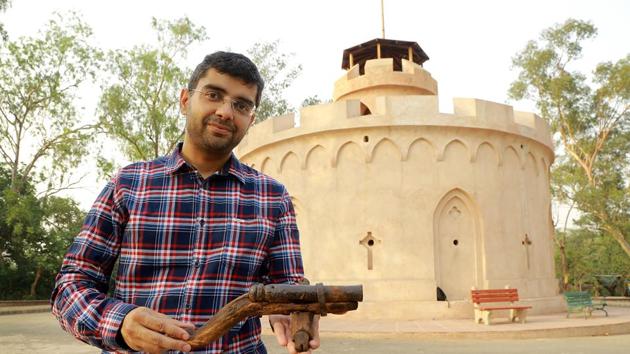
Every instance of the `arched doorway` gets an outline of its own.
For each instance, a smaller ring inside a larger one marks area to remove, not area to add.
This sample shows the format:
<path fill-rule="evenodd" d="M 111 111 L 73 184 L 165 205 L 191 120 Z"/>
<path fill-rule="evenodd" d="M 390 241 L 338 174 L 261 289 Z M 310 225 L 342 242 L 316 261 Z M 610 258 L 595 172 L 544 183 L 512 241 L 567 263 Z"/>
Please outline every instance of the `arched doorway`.
<path fill-rule="evenodd" d="M 471 287 L 478 286 L 481 272 L 481 264 L 479 254 L 481 243 L 479 235 L 479 215 L 476 207 L 469 195 L 460 189 L 456 188 L 445 195 L 438 204 L 434 214 L 434 236 L 435 256 L 436 284 L 446 295 L 449 301 L 468 299 Z"/>

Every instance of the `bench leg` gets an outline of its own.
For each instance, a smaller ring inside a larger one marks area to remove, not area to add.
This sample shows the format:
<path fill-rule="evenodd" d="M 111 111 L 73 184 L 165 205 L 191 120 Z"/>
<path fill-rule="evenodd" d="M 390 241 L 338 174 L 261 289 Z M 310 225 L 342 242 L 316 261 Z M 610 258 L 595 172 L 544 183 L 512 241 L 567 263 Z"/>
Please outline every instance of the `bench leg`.
<path fill-rule="evenodd" d="M 485 325 L 490 325 L 491 323 L 491 311 L 482 311 L 483 319 L 485 323 Z"/>
<path fill-rule="evenodd" d="M 605 308 L 603 307 L 596 307 L 591 311 L 599 310 L 597 311 L 602 311 L 604 312 L 606 317 L 608 317 L 608 314 Z"/>
<path fill-rule="evenodd" d="M 526 323 L 527 311 L 528 310 L 522 309 L 511 309 L 510 312 L 510 322 L 515 322 L 516 318 L 518 318 L 519 319 L 521 323 Z"/>
<path fill-rule="evenodd" d="M 474 309 L 474 313 L 475 321 L 476 324 L 480 324 L 481 323 L 483 319 L 482 318 L 482 314 L 480 310 L 476 309 Z"/>
<path fill-rule="evenodd" d="M 484 323 L 489 326 L 491 319 L 491 311 L 484 311 L 477 309 L 475 309 L 475 323 L 477 324 Z"/>

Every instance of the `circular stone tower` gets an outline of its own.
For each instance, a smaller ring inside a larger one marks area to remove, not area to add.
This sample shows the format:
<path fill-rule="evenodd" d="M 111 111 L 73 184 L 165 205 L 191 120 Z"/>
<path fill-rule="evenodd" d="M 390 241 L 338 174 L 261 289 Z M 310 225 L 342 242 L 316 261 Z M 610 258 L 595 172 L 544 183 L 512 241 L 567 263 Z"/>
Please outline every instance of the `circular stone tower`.
<path fill-rule="evenodd" d="M 454 114 L 440 113 L 438 109 L 437 83 L 421 65 L 429 58 L 416 42 L 375 39 L 344 51 L 342 67 L 348 71 L 334 85 L 334 102 L 301 109 L 299 127 L 292 115 L 275 117 L 253 126 L 236 151 L 241 160 L 284 183 L 292 196 L 296 210 L 307 277 L 313 282 L 332 284 L 364 284 L 364 300 L 354 316 L 368 318 L 421 319 L 434 318 L 473 318 L 470 289 L 517 287 L 523 303 L 533 305 L 533 314 L 561 311 L 563 306 L 554 272 L 553 249 L 553 228 L 550 212 L 549 167 L 554 158 L 549 126 L 534 113 L 516 112 L 511 106 L 477 99 L 454 99 Z M 438 287 L 446 296 L 447 301 L 438 301 Z"/>

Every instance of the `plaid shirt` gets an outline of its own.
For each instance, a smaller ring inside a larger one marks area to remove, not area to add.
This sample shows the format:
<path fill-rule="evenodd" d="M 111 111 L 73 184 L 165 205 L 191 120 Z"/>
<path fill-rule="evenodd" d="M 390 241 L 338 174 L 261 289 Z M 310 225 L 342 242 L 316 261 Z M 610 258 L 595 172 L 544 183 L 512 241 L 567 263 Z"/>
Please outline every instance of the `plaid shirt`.
<path fill-rule="evenodd" d="M 233 155 L 221 170 L 204 180 L 180 155 L 181 143 L 171 155 L 148 162 L 135 163 L 122 169 L 99 195 L 88 215 L 82 230 L 71 245 L 56 280 L 56 286 L 52 295 L 53 311 L 64 329 L 83 341 L 109 351 L 124 350 L 116 338 L 125 315 L 138 306 L 145 306 L 179 320 L 201 325 L 227 303 L 245 292 L 256 282 L 293 283 L 303 278 L 303 271 L 295 215 L 289 195 L 283 185 L 243 164 Z M 250 318 L 239 323 L 220 339 L 198 353 L 267 353 L 260 339 L 260 318 Z M 109 278 L 117 258 L 119 263 L 114 294 L 107 297 Z"/>

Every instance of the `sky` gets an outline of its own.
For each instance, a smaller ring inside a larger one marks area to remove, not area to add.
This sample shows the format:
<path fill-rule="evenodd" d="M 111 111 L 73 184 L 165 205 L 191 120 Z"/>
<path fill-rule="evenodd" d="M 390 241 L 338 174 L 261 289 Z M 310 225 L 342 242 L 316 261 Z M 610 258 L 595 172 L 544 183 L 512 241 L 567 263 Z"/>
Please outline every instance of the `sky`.
<path fill-rule="evenodd" d="M 345 73 L 341 68 L 342 50 L 381 36 L 381 0 L 302 0 L 154 1 L 12 0 L 11 7 L 0 18 L 11 38 L 35 35 L 51 17 L 52 11 L 75 11 L 94 29 L 94 44 L 106 49 L 127 48 L 156 41 L 150 25 L 151 17 L 173 20 L 187 15 L 194 24 L 205 26 L 209 40 L 190 49 L 186 64 L 192 68 L 207 54 L 217 50 L 229 50 L 243 53 L 256 42 L 279 40 L 282 52 L 294 53 L 293 61 L 304 69 L 287 93 L 287 99 L 297 107 L 305 97 L 316 95 L 323 99 L 331 99 L 334 82 Z M 415 0 L 384 0 L 385 38 L 418 42 L 430 59 L 423 65 L 438 82 L 440 112 L 452 112 L 452 98 L 467 97 L 512 104 L 516 110 L 536 111 L 531 102 L 510 102 L 507 97 L 507 89 L 518 73 L 511 68 L 511 58 L 524 47 L 529 40 L 537 39 L 542 30 L 571 18 L 591 21 L 598 29 L 598 37 L 586 43 L 583 58 L 578 68 L 588 74 L 599 61 L 616 61 L 630 52 L 630 0 L 540 0 L 518 1 L 479 0 L 475 1 L 455 0 L 425 1 Z M 85 188 L 76 194 L 83 208 L 88 208 L 103 185 L 102 181 L 85 180 Z M 85 97 L 88 108 L 98 97 Z M 87 114 L 94 114 L 93 109 L 87 108 Z"/>

